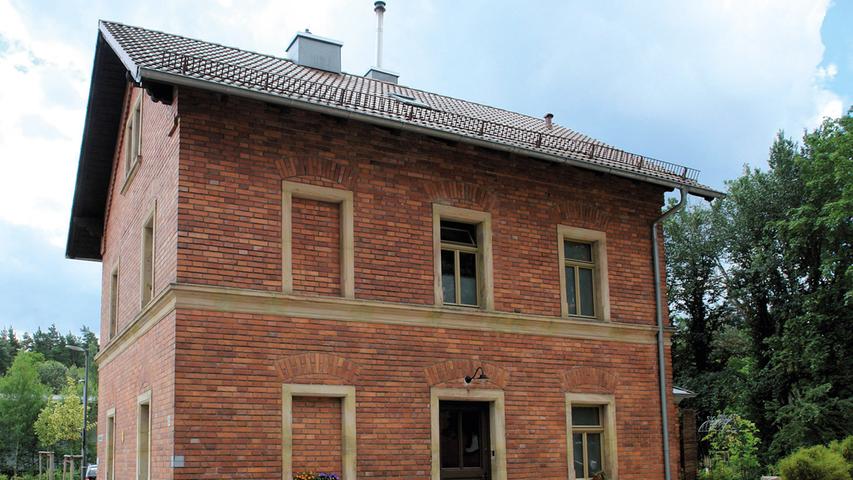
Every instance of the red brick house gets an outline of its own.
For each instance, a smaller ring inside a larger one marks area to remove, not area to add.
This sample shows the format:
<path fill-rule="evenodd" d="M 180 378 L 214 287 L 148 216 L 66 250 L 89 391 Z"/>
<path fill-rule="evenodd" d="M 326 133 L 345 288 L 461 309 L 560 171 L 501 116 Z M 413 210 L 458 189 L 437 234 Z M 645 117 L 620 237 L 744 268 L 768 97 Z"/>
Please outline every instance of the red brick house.
<path fill-rule="evenodd" d="M 695 170 L 618 150 L 553 122 L 398 85 L 394 74 L 375 68 L 363 77 L 340 72 L 340 43 L 305 33 L 297 34 L 285 59 L 115 23 L 100 23 L 67 248 L 68 257 L 103 262 L 98 442 L 99 479 L 288 479 L 300 471 L 331 471 L 347 479 L 528 479 L 589 478 L 603 470 L 609 479 L 664 479 L 666 456 L 677 473 L 678 454 L 665 451 L 665 437 L 677 449 L 675 408 L 669 387 L 669 328 L 656 322 L 668 316 L 656 306 L 653 225 L 661 216 L 664 193 L 674 189 L 712 199 L 720 194 L 697 183 Z"/>

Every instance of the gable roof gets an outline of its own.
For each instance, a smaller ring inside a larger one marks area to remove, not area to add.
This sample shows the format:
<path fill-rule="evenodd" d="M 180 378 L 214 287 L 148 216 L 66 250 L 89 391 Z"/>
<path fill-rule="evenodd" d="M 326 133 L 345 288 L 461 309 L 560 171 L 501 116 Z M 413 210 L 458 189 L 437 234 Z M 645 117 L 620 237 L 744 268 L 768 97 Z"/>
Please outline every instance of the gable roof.
<path fill-rule="evenodd" d="M 555 124 L 549 130 L 543 119 L 356 75 L 329 72 L 299 65 L 286 59 L 118 23 L 100 21 L 91 88 L 66 255 L 71 258 L 99 259 L 104 209 L 126 75 L 144 86 L 149 82 L 183 85 L 263 100 L 418 132 L 609 173 L 674 188 L 684 188 L 692 193 L 708 198 L 721 197 L 720 193 L 698 183 L 698 170 L 623 151 L 575 131 Z"/>

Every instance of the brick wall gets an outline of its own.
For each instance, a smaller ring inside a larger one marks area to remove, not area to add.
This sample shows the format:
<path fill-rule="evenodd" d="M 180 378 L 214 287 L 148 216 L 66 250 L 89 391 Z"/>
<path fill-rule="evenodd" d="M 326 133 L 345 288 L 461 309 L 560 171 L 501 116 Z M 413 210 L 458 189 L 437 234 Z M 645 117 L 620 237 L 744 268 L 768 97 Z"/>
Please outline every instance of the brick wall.
<path fill-rule="evenodd" d="M 561 313 L 556 228 L 557 223 L 603 230 L 607 233 L 612 317 L 619 322 L 654 323 L 654 309 L 649 232 L 650 223 L 660 210 L 663 191 L 661 187 L 445 141 L 231 97 L 226 100 L 204 92 L 186 89 L 181 92 L 182 134 L 179 221 L 178 281 L 275 291 L 281 290 L 281 180 L 318 184 L 328 183 L 354 191 L 355 245 L 355 290 L 356 298 L 420 304 L 433 304 L 432 204 L 436 202 L 492 212 L 493 225 L 495 307 L 502 311 L 550 315 Z"/>
<path fill-rule="evenodd" d="M 141 310 L 141 250 L 143 225 L 156 203 L 154 281 L 155 295 L 176 280 L 178 165 L 179 130 L 172 131 L 178 110 L 177 101 L 169 106 L 153 102 L 146 94 L 142 104 L 142 122 L 141 159 L 133 178 L 127 182 L 124 155 L 124 128 L 120 129 L 120 147 L 114 159 L 113 172 L 106 216 L 103 243 L 102 297 L 100 338 L 102 348 L 109 340 L 109 313 L 110 277 L 115 267 L 119 268 L 117 332 L 128 326 Z M 125 117 L 140 93 L 141 89 L 132 89 L 126 94 Z"/>
<path fill-rule="evenodd" d="M 303 397 L 294 397 L 292 407 L 293 442 L 292 457 L 294 473 L 301 472 L 319 472 L 334 473 L 340 476 L 342 461 L 341 449 L 342 443 L 341 400 L 337 398 Z"/>
<path fill-rule="evenodd" d="M 508 467 L 508 479 L 566 478 L 565 389 L 585 392 L 589 386 L 564 385 L 562 371 L 584 366 L 602 368 L 612 375 L 616 401 L 620 478 L 642 480 L 662 478 L 660 419 L 655 366 L 656 346 L 443 329 L 419 328 L 269 316 L 178 310 L 176 415 L 180 418 L 175 431 L 176 454 L 185 455 L 187 467 L 175 470 L 175 479 L 235 478 L 251 463 L 253 478 L 279 479 L 281 463 L 281 387 L 282 383 L 356 384 L 359 478 L 422 480 L 429 478 L 430 452 L 430 381 L 425 370 L 452 359 L 472 359 L 475 364 L 490 364 L 507 371 L 509 376 L 484 385 L 505 390 Z M 356 373 L 316 373 L 303 357 L 295 364 L 306 366 L 282 373 L 276 362 L 308 352 L 318 352 L 351 362 Z M 433 386 L 461 387 L 463 374 Z M 677 469 L 677 449 L 672 464 Z"/>
<path fill-rule="evenodd" d="M 102 349 L 112 340 L 109 335 L 109 313 L 110 277 L 116 265 L 119 270 L 117 334 L 128 327 L 141 311 L 141 252 L 143 224 L 156 203 L 156 221 L 154 278 L 155 296 L 176 279 L 177 208 L 179 131 L 173 131 L 177 102 L 170 106 L 154 103 L 146 94 L 142 106 L 142 124 L 141 161 L 129 184 L 125 179 L 123 137 L 115 158 L 109 198 L 103 247 L 102 298 L 100 340 Z M 113 361 L 99 364 L 98 458 L 105 459 L 106 412 L 114 407 L 116 414 L 116 479 L 134 478 L 136 467 L 136 431 L 137 397 L 148 390 L 152 390 L 152 478 L 171 479 L 173 395 L 174 391 L 174 313 L 141 337 Z M 126 94 L 125 115 L 140 93 L 140 89 L 132 89 Z"/>
<path fill-rule="evenodd" d="M 292 212 L 292 241 L 293 277 L 294 293 L 300 293 L 341 296 L 340 205 L 293 197 Z"/>

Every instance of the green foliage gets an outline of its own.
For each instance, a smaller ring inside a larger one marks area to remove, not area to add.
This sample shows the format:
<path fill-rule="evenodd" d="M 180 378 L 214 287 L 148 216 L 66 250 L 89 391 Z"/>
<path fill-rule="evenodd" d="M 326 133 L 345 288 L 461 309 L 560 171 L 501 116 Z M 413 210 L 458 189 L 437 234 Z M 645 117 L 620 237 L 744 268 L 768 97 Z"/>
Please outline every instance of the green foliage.
<path fill-rule="evenodd" d="M 50 388 L 51 393 L 58 394 L 65 387 L 68 375 L 68 368 L 60 362 L 53 360 L 48 360 L 38 364 L 37 367 L 41 381 L 45 385 Z"/>
<path fill-rule="evenodd" d="M 729 415 L 731 421 L 712 428 L 704 439 L 710 443 L 712 467 L 709 473 L 714 479 L 721 478 L 730 478 L 734 480 L 744 480 L 755 478 L 758 474 L 760 466 L 758 455 L 758 431 L 754 423 L 736 414 Z"/>
<path fill-rule="evenodd" d="M 41 445 L 51 448 L 62 450 L 68 453 L 80 451 L 80 433 L 83 420 L 83 405 L 77 390 L 77 386 L 73 379 L 69 378 L 63 391 L 60 400 L 50 401 L 40 412 L 34 426 L 35 431 Z M 96 423 L 90 422 L 86 428 L 94 429 Z"/>
<path fill-rule="evenodd" d="M 850 480 L 850 466 L 840 454 L 821 445 L 800 449 L 780 461 L 778 467 L 783 480 Z"/>
<path fill-rule="evenodd" d="M 771 148 L 767 171 L 747 168 L 742 176 L 728 184 L 728 197 L 711 208 L 694 208 L 675 216 L 666 226 L 670 309 L 676 332 L 673 338 L 674 381 L 700 394 L 684 405 L 698 410 L 701 419 L 716 411 L 735 410 L 756 423 L 764 462 L 773 462 L 801 446 L 824 444 L 853 432 L 853 370 L 848 366 L 853 350 L 853 209 L 853 108 L 847 117 L 826 121 L 821 127 L 804 135 L 801 146 L 780 133 Z"/>
<path fill-rule="evenodd" d="M 737 473 L 733 467 L 728 464 L 723 462 L 715 463 L 710 469 L 702 470 L 699 474 L 699 480 L 741 480 L 741 476 Z"/>
<path fill-rule="evenodd" d="M 29 468 L 33 460 L 36 444 L 33 432 L 33 425 L 50 390 L 40 382 L 37 365 L 43 358 L 42 354 L 20 351 L 5 376 L 0 381 L 0 414 L 0 456 L 7 464 L 2 466 L 15 473 L 22 468 Z"/>
<path fill-rule="evenodd" d="M 830 442 L 829 448 L 842 456 L 849 465 L 852 470 L 853 468 L 853 435 L 851 435 L 842 440 Z M 853 476 L 853 472 L 851 472 L 851 476 Z"/>

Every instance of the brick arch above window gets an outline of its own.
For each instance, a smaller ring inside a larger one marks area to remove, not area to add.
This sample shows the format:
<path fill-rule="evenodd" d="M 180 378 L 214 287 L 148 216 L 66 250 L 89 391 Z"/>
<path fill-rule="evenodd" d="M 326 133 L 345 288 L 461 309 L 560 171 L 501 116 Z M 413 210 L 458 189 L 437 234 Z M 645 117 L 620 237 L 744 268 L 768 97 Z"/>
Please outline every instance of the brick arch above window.
<path fill-rule="evenodd" d="M 279 158 L 275 162 L 276 168 L 282 179 L 287 179 L 299 177 L 318 177 L 351 188 L 355 185 L 356 173 L 350 166 L 340 164 L 328 159 L 317 158 L 305 159 Z"/>
<path fill-rule="evenodd" d="M 578 393 L 605 393 L 614 394 L 618 383 L 618 377 L 615 375 L 603 369 L 594 367 L 577 367 L 561 372 L 560 378 L 562 390 Z"/>
<path fill-rule="evenodd" d="M 462 182 L 446 181 L 428 182 L 425 187 L 427 195 L 433 203 L 451 204 L 462 203 L 464 207 L 475 207 L 484 211 L 491 211 L 496 207 L 497 199 L 495 195 L 489 189 L 474 184 Z"/>
<path fill-rule="evenodd" d="M 424 369 L 425 375 L 430 386 L 434 386 L 446 383 L 457 382 L 463 381 L 464 377 L 472 375 L 478 367 L 482 367 L 488 378 L 487 383 L 503 389 L 508 385 L 510 374 L 508 370 L 498 365 L 491 363 L 468 359 L 456 359 L 434 364 Z"/>
<path fill-rule="evenodd" d="M 594 203 L 570 200 L 557 203 L 555 211 L 559 216 L 557 223 L 572 225 L 599 230 L 605 230 L 611 219 L 611 216 L 606 209 Z"/>
<path fill-rule="evenodd" d="M 312 353 L 299 354 L 281 358 L 275 361 L 275 367 L 280 379 L 284 381 L 290 381 L 297 378 L 324 378 L 333 377 L 341 380 L 347 384 L 356 384 L 359 373 L 359 367 L 351 361 L 345 358 L 327 353 L 314 352 Z"/>

